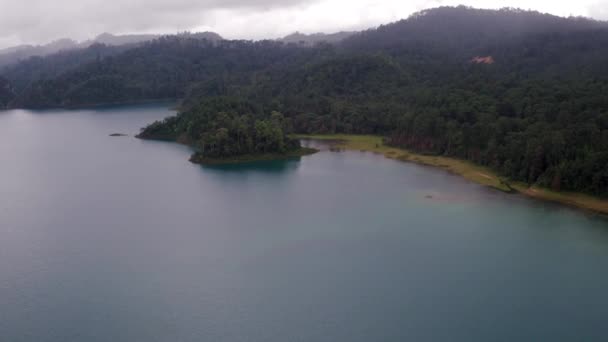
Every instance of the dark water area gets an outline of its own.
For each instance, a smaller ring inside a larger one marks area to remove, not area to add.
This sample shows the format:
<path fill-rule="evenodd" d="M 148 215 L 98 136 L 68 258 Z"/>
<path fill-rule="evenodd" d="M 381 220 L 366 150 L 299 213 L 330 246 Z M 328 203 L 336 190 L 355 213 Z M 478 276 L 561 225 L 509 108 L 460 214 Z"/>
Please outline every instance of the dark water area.
<path fill-rule="evenodd" d="M 87 110 L 35 112 L 21 110 L 0 112 L 0 341 L 21 342 L 112 341 L 271 341 L 604 341 L 608 336 L 608 220 L 576 210 L 487 189 L 440 170 L 394 161 L 370 153 L 325 151 L 300 159 L 203 168 L 188 162 L 189 148 L 176 144 L 133 139 L 141 126 L 171 114 L 166 106 L 148 105 Z M 113 133 L 127 133 L 129 137 L 109 137 Z"/>

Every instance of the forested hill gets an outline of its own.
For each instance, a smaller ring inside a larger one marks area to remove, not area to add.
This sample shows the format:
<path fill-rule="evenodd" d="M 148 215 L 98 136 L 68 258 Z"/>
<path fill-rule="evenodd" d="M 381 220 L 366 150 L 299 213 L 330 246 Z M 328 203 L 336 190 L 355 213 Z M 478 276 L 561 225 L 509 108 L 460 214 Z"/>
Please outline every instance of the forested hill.
<path fill-rule="evenodd" d="M 442 82 L 462 79 L 462 70 L 473 58 L 491 56 L 496 63 L 490 69 L 519 78 L 539 76 L 544 72 L 568 72 L 577 73 L 581 70 L 596 74 L 602 67 L 605 54 L 608 27 L 607 23 L 581 18 L 562 18 L 540 13 L 510 9 L 498 10 L 481 10 L 464 7 L 443 7 L 417 13 L 404 20 L 352 35 L 331 45 L 323 44 L 305 50 L 298 44 L 283 44 L 276 42 L 221 41 L 209 36 L 167 36 L 141 46 L 108 46 L 97 44 L 88 49 L 29 59 L 0 73 L 13 84 L 20 94 L 11 105 L 17 107 L 45 107 L 70 106 L 172 97 L 182 98 L 202 82 L 214 81 L 232 88 L 252 79 L 258 82 L 260 73 L 274 72 L 276 76 L 304 69 L 317 62 L 323 62 L 332 57 L 340 58 L 355 56 L 382 54 L 391 58 L 415 78 L 411 81 L 426 81 L 433 77 Z"/>
<path fill-rule="evenodd" d="M 183 98 L 188 94 L 190 89 L 202 83 L 221 78 L 226 82 L 248 79 L 255 73 L 260 72 L 271 66 L 295 65 L 297 61 L 303 62 L 319 52 L 315 50 L 271 41 L 254 42 L 246 41 L 215 41 L 185 36 L 166 36 L 116 55 L 99 58 L 52 77 L 42 77 L 28 84 L 18 95 L 11 105 L 15 107 L 61 107 L 158 99 Z M 26 67 L 25 62 L 5 72 L 7 78 L 15 83 L 22 79 L 19 74 L 21 67 Z M 29 68 L 23 68 L 23 74 L 27 77 Z"/>
<path fill-rule="evenodd" d="M 160 38 L 163 35 L 151 34 L 138 34 L 116 35 L 107 33 L 103 33 L 94 38 L 80 43 L 68 38 L 60 39 L 44 45 L 23 45 L 0 49 L 0 68 L 10 66 L 33 57 L 42 57 L 52 55 L 57 53 L 66 54 L 73 52 L 78 55 L 79 50 L 86 49 L 92 46 L 99 45 L 114 46 L 112 47 L 124 46 L 128 48 L 132 48 L 138 44 Z M 192 33 L 186 32 L 179 35 L 186 35 L 200 39 L 220 40 L 223 38 L 214 32 L 204 32 Z"/>
<path fill-rule="evenodd" d="M 129 45 L 113 46 L 101 44 L 95 44 L 83 49 L 77 49 L 62 51 L 45 57 L 35 56 L 27 58 L 11 67 L 4 68 L 0 73 L 4 77 L 10 81 L 17 92 L 22 93 L 31 85 L 40 80 L 47 79 L 53 79 L 70 71 L 87 64 L 113 56 L 120 54 L 134 48 L 137 45 Z"/>
<path fill-rule="evenodd" d="M 547 186 L 557 190 L 572 190 L 608 196 L 608 96 L 608 27 L 607 23 L 581 18 L 564 18 L 533 12 L 510 9 L 498 10 L 480 10 L 463 7 L 444 7 L 418 13 L 407 19 L 356 34 L 338 43 L 316 45 L 312 47 L 274 42 L 223 41 L 219 42 L 168 37 L 116 55 L 100 58 L 52 77 L 29 83 L 10 104 L 21 107 L 67 106 L 173 97 L 184 98 L 183 110 L 192 114 L 180 117 L 180 127 L 189 127 L 189 134 L 203 141 L 211 139 L 209 125 L 197 126 L 197 107 L 203 101 L 230 98 L 248 102 L 263 117 L 279 111 L 296 133 L 372 133 L 386 136 L 389 143 L 422 152 L 463 158 L 492 168 L 512 180 Z M 229 117 L 236 118 L 252 114 L 228 106 Z M 16 84 L 20 76 L 13 74 L 8 80 Z M 229 146 L 239 140 L 230 135 Z"/>
<path fill-rule="evenodd" d="M 406 19 L 365 31 L 347 38 L 344 43 L 347 47 L 370 49 L 386 48 L 391 50 L 416 47 L 442 51 L 448 49 L 453 53 L 482 53 L 484 49 L 505 44 L 514 40 L 536 35 L 569 33 L 608 28 L 608 23 L 580 17 L 564 18 L 538 12 L 507 8 L 496 10 L 475 9 L 462 6 L 457 7 L 443 7 L 426 10 L 416 13 Z"/>
<path fill-rule="evenodd" d="M 13 97 L 14 97 L 14 91 L 12 87 L 6 79 L 0 78 L 0 109 L 5 108 Z"/>

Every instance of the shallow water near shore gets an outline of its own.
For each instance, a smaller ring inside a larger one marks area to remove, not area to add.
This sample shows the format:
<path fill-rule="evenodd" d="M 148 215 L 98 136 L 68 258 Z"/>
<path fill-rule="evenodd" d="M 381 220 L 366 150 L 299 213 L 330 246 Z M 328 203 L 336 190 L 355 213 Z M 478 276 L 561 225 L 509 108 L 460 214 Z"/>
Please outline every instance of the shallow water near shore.
<path fill-rule="evenodd" d="M 295 160 L 204 167 L 187 162 L 192 150 L 178 144 L 133 139 L 140 127 L 171 114 L 167 106 L 149 105 L 85 110 L 32 112 L 20 110 L 0 112 L 0 341 L 30 342 L 101 341 L 502 341 L 601 341 L 607 336 L 608 298 L 608 220 L 585 212 L 488 189 L 441 170 L 392 160 L 370 153 L 327 150 Z M 117 132 L 130 135 L 118 138 L 108 136 Z"/>

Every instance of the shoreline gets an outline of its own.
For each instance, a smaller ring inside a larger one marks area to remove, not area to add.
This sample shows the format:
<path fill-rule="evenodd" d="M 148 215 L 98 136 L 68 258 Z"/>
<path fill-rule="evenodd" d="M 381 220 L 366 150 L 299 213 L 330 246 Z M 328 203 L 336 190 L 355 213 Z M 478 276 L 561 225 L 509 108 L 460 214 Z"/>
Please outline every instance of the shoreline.
<path fill-rule="evenodd" d="M 329 135 L 316 135 L 296 134 L 291 137 L 303 140 L 322 140 L 335 142 L 335 147 L 351 150 L 356 150 L 381 154 L 387 158 L 407 162 L 412 162 L 422 165 L 436 167 L 460 176 L 475 183 L 508 193 L 517 193 L 532 198 L 561 204 L 602 215 L 608 215 L 608 201 L 586 194 L 570 192 L 555 192 L 547 189 L 534 186 L 528 187 L 525 183 L 509 182 L 503 179 L 490 169 L 467 161 L 448 157 L 418 154 L 404 149 L 384 145 L 382 136 L 337 134 Z"/>
<path fill-rule="evenodd" d="M 260 161 L 287 160 L 306 156 L 320 152 L 317 149 L 303 146 L 296 150 L 283 153 L 247 154 L 225 158 L 209 158 L 201 157 L 192 143 L 184 139 L 169 139 L 169 138 L 142 136 L 140 133 L 135 135 L 136 139 L 147 141 L 158 141 L 178 144 L 189 147 L 194 152 L 188 160 L 193 164 L 196 164 L 204 166 L 225 165 L 230 164 L 251 163 Z"/>
<path fill-rule="evenodd" d="M 72 110 L 93 109 L 97 109 L 106 107 L 125 106 L 131 106 L 161 103 L 172 103 L 177 104 L 180 100 L 177 98 L 168 98 L 164 99 L 152 99 L 130 100 L 110 102 L 90 103 L 86 104 L 64 105 L 55 105 L 39 107 L 40 106 L 8 106 L 4 108 L 0 108 L 0 110 L 25 110 L 36 111 L 59 110 Z M 171 110 L 176 106 L 170 106 Z"/>
<path fill-rule="evenodd" d="M 189 159 L 191 163 L 205 166 L 224 165 L 264 161 L 287 160 L 314 154 L 320 151 L 315 148 L 301 147 L 297 150 L 284 153 L 249 154 L 224 158 L 206 158 L 202 157 L 194 150 L 194 146 L 190 143 L 182 139 L 168 139 L 144 137 L 139 134 L 135 135 L 135 138 L 146 141 L 156 141 L 174 143 L 186 146 L 195 151 L 194 152 Z"/>

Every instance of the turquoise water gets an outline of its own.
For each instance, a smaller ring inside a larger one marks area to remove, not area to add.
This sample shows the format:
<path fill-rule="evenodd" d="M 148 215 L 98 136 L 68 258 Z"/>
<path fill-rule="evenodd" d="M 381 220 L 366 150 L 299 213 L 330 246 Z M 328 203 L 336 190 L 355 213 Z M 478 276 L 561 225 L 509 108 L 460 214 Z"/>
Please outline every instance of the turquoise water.
<path fill-rule="evenodd" d="M 0 111 L 0 341 L 23 342 L 109 341 L 329 341 L 604 341 L 608 333 L 608 220 L 571 209 L 489 190 L 439 170 L 388 160 L 370 153 L 326 151 L 297 160 L 206 168 L 188 163 L 189 148 L 175 144 L 143 141 L 128 137 L 109 137 L 110 132 L 134 134 L 147 123 L 171 114 L 166 108 L 152 105 L 91 110 L 38 112 Z"/>

